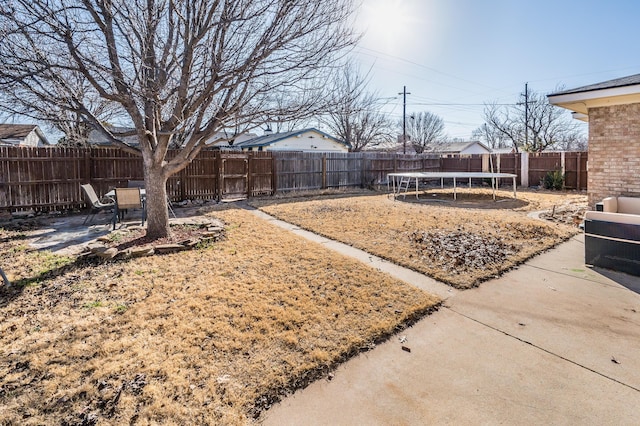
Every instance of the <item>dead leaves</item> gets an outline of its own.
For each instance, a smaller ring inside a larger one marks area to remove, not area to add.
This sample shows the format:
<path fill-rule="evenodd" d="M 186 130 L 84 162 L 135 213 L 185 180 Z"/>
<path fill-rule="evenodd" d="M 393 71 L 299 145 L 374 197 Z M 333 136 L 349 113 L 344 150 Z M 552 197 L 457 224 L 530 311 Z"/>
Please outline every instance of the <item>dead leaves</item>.
<path fill-rule="evenodd" d="M 487 270 L 496 268 L 508 257 L 518 252 L 518 245 L 507 243 L 497 237 L 487 234 L 479 234 L 463 231 L 456 231 L 436 229 L 425 231 L 414 231 L 407 236 L 418 250 L 422 261 L 436 263 L 446 271 L 457 274 L 461 274 L 468 270 Z"/>

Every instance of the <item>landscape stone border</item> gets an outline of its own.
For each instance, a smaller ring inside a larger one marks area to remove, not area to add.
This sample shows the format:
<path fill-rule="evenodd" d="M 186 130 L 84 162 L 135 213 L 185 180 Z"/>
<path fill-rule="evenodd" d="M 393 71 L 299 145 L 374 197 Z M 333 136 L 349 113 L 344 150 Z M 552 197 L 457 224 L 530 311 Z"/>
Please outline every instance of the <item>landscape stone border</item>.
<path fill-rule="evenodd" d="M 109 236 L 123 232 L 119 230 L 114 231 L 108 235 L 100 237 L 95 241 L 88 244 L 78 256 L 78 258 L 88 258 L 95 257 L 106 260 L 118 259 L 125 259 L 150 256 L 158 254 L 165 254 L 194 249 L 200 245 L 219 241 L 223 239 L 225 235 L 224 227 L 216 224 L 210 224 L 184 222 L 179 225 L 192 226 L 197 229 L 197 236 L 175 243 L 146 244 L 141 246 L 135 246 L 120 250 L 116 247 L 112 247 L 113 238 Z M 126 229 L 129 231 L 141 228 L 139 227 L 131 227 Z"/>

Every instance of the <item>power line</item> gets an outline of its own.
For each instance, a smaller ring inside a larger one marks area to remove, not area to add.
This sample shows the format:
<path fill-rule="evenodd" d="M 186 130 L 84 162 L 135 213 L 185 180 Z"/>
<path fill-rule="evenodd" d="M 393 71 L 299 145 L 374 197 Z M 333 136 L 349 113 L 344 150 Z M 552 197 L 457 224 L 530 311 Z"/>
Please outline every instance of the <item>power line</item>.
<path fill-rule="evenodd" d="M 488 104 L 484 103 L 481 104 L 477 103 L 436 103 L 426 102 L 422 103 L 418 102 L 414 102 L 410 104 L 412 105 L 416 105 L 437 106 L 485 106 Z M 516 103 L 491 103 L 491 105 L 506 106 L 514 106 L 518 104 Z"/>
<path fill-rule="evenodd" d="M 468 80 L 439 70 L 416 62 L 411 60 L 394 55 L 392 55 L 379 51 L 361 46 L 357 46 L 356 50 L 359 49 L 375 53 L 379 55 L 385 56 L 420 67 L 434 72 L 442 75 L 462 81 L 472 84 L 485 87 L 491 89 L 496 90 L 493 87 L 476 82 Z"/>

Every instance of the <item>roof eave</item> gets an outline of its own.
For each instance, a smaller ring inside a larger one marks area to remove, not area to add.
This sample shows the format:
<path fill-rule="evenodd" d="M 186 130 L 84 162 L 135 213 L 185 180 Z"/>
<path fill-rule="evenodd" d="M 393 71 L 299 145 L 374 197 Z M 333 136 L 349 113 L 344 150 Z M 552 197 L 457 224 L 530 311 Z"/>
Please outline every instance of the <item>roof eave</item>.
<path fill-rule="evenodd" d="M 635 103 L 640 103 L 640 84 L 604 89 L 583 91 L 579 92 L 554 94 L 548 95 L 548 99 L 551 104 L 568 109 L 581 114 L 588 115 L 588 108 L 628 104 Z"/>

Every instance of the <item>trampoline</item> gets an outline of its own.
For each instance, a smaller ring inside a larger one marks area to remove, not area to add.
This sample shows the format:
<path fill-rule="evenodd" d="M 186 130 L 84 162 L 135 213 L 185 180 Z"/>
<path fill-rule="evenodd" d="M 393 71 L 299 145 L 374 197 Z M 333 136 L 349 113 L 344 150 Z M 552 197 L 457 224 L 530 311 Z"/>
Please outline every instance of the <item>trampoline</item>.
<path fill-rule="evenodd" d="M 453 199 L 457 200 L 456 185 L 457 179 L 469 179 L 469 187 L 471 187 L 471 179 L 491 179 L 494 201 L 496 197 L 495 195 L 497 184 L 497 179 L 510 178 L 513 183 L 513 199 L 517 198 L 516 193 L 516 181 L 517 175 L 505 173 L 475 172 L 407 172 L 405 173 L 392 173 L 388 174 L 388 185 L 390 185 L 395 198 L 404 188 L 405 195 L 410 186 L 412 181 L 415 181 L 416 197 L 419 200 L 418 185 L 420 180 L 427 180 L 440 179 L 442 188 L 444 185 L 444 179 L 453 179 Z"/>

